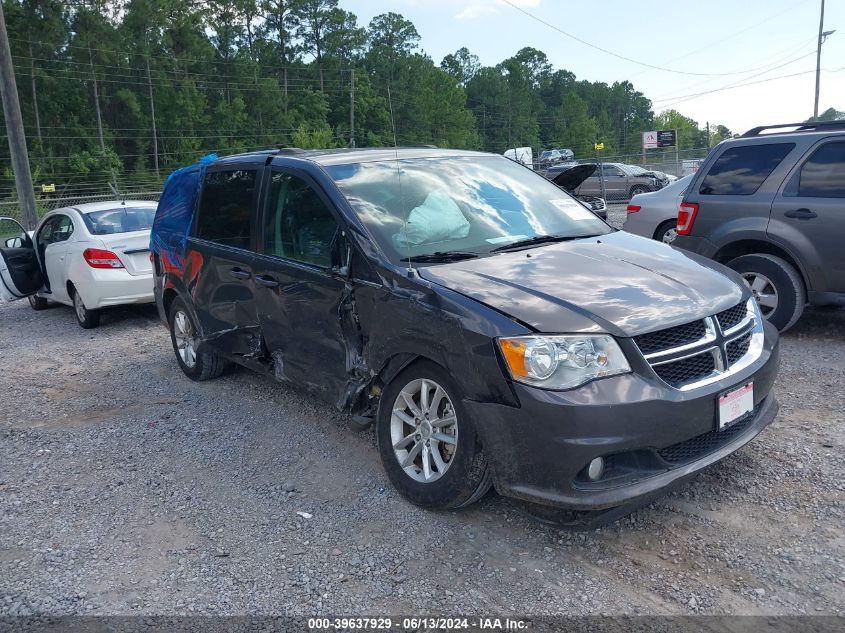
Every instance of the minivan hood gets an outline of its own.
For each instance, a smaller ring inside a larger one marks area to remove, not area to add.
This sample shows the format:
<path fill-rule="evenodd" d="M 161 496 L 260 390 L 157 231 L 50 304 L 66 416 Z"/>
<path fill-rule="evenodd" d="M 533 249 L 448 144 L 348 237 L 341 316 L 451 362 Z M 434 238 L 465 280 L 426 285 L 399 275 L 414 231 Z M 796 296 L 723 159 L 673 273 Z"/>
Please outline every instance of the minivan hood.
<path fill-rule="evenodd" d="M 611 234 L 435 266 L 419 269 L 422 278 L 451 289 L 502 312 L 540 332 L 555 333 L 603 331 L 619 336 L 634 336 L 696 320 L 736 305 L 745 293 L 734 273 L 716 263 L 658 242 L 619 231 Z"/>

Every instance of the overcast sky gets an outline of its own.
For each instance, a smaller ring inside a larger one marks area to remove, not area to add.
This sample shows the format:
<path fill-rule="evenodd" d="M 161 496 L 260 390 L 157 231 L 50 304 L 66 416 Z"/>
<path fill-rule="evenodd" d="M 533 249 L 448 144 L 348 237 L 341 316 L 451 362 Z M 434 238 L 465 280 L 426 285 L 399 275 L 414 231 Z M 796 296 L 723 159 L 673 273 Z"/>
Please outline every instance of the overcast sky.
<path fill-rule="evenodd" d="M 820 0 L 657 0 L 634 2 L 627 0 L 510 0 L 540 19 L 583 40 L 635 62 L 626 61 L 569 38 L 498 0 L 342 0 L 343 7 L 356 13 L 360 23 L 367 24 L 374 15 L 391 10 L 402 13 L 414 23 L 422 38 L 421 46 L 438 64 L 443 56 L 465 45 L 487 65 L 494 65 L 527 45 L 544 51 L 555 67 L 569 69 L 580 79 L 609 82 L 628 79 L 653 102 L 656 113 L 671 106 L 700 123 L 724 124 L 737 133 L 759 124 L 800 121 L 812 116 Z M 837 30 L 822 47 L 820 112 L 830 107 L 845 111 L 845 0 L 826 0 L 825 30 Z M 690 96 L 739 83 L 759 83 L 698 96 Z M 656 70 L 643 64 L 700 75 Z M 796 76 L 761 81 L 786 75 Z"/>

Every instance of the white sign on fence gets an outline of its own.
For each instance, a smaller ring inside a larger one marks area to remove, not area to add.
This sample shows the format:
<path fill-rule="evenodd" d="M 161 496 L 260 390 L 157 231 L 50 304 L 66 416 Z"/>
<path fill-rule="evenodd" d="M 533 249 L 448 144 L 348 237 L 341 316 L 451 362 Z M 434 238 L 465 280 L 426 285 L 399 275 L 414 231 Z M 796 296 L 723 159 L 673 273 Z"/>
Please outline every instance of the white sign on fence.
<path fill-rule="evenodd" d="M 643 149 L 653 149 L 658 147 L 658 138 L 657 131 L 647 131 L 643 133 Z"/>

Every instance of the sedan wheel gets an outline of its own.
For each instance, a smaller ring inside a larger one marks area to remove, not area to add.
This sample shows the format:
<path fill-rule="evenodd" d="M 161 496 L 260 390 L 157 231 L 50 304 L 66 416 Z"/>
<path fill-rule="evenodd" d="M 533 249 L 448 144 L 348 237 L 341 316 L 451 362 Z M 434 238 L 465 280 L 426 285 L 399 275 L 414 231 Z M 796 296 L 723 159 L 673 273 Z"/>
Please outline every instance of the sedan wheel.
<path fill-rule="evenodd" d="M 100 314 L 99 310 L 90 310 L 85 306 L 80 293 L 73 289 L 73 305 L 76 317 L 80 326 L 86 329 L 94 328 L 98 326 L 100 321 Z"/>
<path fill-rule="evenodd" d="M 742 273 L 743 279 L 751 290 L 752 294 L 759 306 L 763 317 L 767 318 L 777 309 L 778 303 L 778 291 L 771 279 L 760 273 L 752 272 Z"/>
<path fill-rule="evenodd" d="M 436 481 L 448 471 L 455 456 L 458 440 L 457 416 L 452 401 L 442 386 L 433 380 L 415 379 L 408 383 L 400 392 L 393 405 L 390 427 L 393 452 L 401 468 L 415 481 L 426 483 Z"/>
<path fill-rule="evenodd" d="M 189 368 L 193 368 L 196 364 L 195 339 L 195 335 L 192 323 L 187 315 L 184 311 L 180 310 L 175 313 L 173 321 L 173 332 L 176 344 L 177 352 L 183 363 Z"/>

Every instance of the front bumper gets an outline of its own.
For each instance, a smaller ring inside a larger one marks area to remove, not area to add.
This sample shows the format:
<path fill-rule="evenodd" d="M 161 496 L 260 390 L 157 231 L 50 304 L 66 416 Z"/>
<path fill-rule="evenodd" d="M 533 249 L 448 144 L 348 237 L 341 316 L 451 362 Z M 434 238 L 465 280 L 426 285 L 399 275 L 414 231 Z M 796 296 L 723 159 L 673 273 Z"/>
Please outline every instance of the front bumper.
<path fill-rule="evenodd" d="M 669 387 L 656 378 L 630 374 L 595 381 L 573 391 L 553 392 L 514 383 L 520 407 L 464 401 L 477 426 L 492 470 L 497 490 L 504 495 L 552 506 L 581 510 L 598 510 L 631 503 L 663 491 L 729 455 L 758 435 L 775 417 L 779 408 L 771 389 L 777 374 L 779 347 L 774 329 L 766 325 L 765 345 L 761 356 L 741 372 L 686 393 Z M 753 380 L 755 412 L 721 431 L 716 431 L 719 394 Z M 584 476 L 585 468 L 593 458 L 605 457 L 606 475 L 593 483 Z"/>

